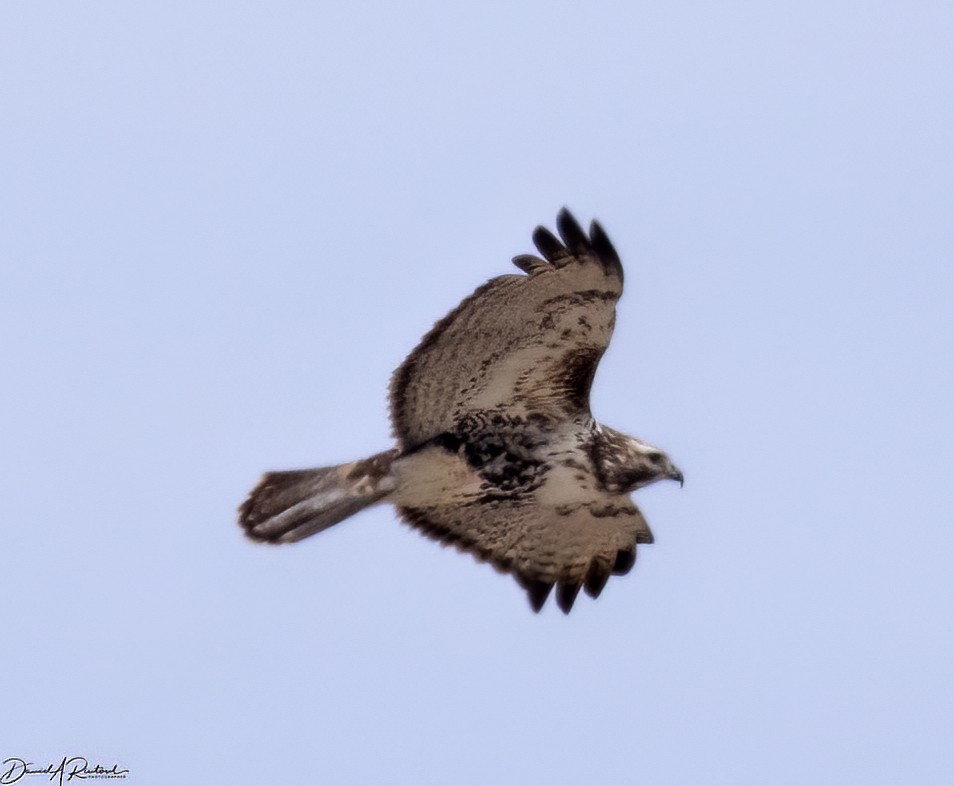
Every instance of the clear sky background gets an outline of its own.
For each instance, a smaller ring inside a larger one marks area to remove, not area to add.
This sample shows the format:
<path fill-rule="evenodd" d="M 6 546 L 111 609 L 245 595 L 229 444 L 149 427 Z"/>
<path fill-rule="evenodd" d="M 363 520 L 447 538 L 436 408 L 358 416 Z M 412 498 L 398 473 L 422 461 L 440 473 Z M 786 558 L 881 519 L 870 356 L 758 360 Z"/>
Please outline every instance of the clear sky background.
<path fill-rule="evenodd" d="M 0 754 L 46 763 L 70 754 L 130 768 L 129 784 L 211 783 L 444 784 L 456 783 L 841 784 L 950 783 L 954 772 L 954 153 L 954 7 L 944 2 L 362 3 L 6 2 L 0 6 L 0 518 Z M 686 488 L 664 483 L 635 495 L 657 535 L 630 573 L 565 617 L 551 604 L 537 617 L 514 582 L 409 530 L 384 506 L 293 548 L 258 547 L 242 538 L 233 513 L 262 470 L 330 464 L 366 456 L 391 444 L 385 392 L 390 373 L 432 324 L 486 278 L 513 271 L 509 257 L 532 250 L 529 233 L 564 206 L 605 225 L 628 268 L 615 339 L 596 377 L 592 408 L 603 422 L 663 446 L 686 472 Z"/>

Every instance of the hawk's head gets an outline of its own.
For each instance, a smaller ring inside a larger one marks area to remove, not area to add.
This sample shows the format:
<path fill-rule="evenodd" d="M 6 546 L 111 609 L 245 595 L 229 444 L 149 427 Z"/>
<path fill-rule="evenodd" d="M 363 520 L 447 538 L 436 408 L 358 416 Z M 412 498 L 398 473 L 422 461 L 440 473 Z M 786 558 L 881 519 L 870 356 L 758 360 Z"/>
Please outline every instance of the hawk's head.
<path fill-rule="evenodd" d="M 657 481 L 666 479 L 679 481 L 681 487 L 684 481 L 683 474 L 663 451 L 638 438 L 631 437 L 608 427 L 600 426 L 592 443 L 591 452 L 598 476 L 606 490 L 613 493 L 628 493 Z"/>

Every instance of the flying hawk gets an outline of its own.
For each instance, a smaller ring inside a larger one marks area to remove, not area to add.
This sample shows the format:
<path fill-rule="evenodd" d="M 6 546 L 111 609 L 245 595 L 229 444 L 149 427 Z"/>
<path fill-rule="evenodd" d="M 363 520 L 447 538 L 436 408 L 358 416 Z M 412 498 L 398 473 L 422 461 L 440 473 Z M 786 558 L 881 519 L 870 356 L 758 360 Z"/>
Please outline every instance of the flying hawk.
<path fill-rule="evenodd" d="M 683 482 L 683 475 L 662 450 L 596 422 L 589 409 L 589 392 L 597 366 L 611 338 L 624 277 L 620 260 L 603 228 L 594 220 L 588 236 L 566 208 L 557 217 L 560 239 L 542 226 L 532 236 L 541 256 L 519 255 L 512 260 L 523 273 L 492 278 L 435 325 L 392 376 L 389 401 L 397 446 L 370 458 L 334 467 L 266 473 L 239 509 L 240 522 L 250 539 L 272 543 L 293 543 L 319 532 L 373 504 L 391 501 L 406 523 L 444 544 L 452 544 L 514 577 L 527 592 L 534 611 L 539 611 L 555 585 L 558 607 L 569 613 L 581 588 L 595 599 L 611 575 L 627 574 L 634 564 L 637 545 L 653 542 L 651 530 L 628 494 L 661 478 Z"/>

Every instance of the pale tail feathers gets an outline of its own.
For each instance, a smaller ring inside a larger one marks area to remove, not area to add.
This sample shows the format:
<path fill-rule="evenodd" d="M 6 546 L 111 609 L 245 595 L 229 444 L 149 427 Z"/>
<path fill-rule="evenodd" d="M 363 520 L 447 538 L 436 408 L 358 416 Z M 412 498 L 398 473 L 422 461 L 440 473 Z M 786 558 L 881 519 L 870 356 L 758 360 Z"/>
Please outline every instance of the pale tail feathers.
<path fill-rule="evenodd" d="M 392 463 L 399 453 L 393 449 L 364 460 L 326 468 L 266 473 L 239 509 L 239 521 L 248 536 L 253 540 L 274 543 L 296 542 L 330 527 L 386 497 L 396 486 L 390 471 Z"/>

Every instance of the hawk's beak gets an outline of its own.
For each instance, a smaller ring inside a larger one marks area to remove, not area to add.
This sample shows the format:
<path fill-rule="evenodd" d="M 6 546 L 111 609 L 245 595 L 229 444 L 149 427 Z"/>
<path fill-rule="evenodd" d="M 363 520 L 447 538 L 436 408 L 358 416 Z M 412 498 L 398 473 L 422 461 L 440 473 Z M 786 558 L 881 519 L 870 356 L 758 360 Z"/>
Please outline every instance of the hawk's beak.
<path fill-rule="evenodd" d="M 674 468 L 672 472 L 668 477 L 676 482 L 677 480 L 682 488 L 684 484 L 684 478 L 683 473 L 679 470 Z"/>

